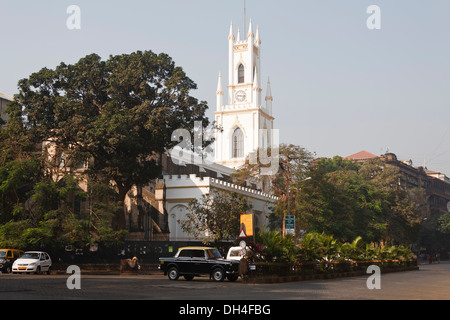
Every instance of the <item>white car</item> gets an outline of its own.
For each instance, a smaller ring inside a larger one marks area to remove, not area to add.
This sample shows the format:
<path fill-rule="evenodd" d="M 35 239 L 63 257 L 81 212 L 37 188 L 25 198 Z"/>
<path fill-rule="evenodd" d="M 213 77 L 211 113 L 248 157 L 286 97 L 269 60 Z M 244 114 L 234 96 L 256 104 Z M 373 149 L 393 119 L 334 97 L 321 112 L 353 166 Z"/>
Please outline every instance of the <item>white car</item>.
<path fill-rule="evenodd" d="M 38 274 L 42 272 L 47 272 L 47 274 L 50 274 L 52 263 L 50 256 L 46 252 L 36 251 L 27 251 L 18 259 L 13 263 L 12 270 L 13 273 L 34 273 Z"/>
<path fill-rule="evenodd" d="M 242 259 L 243 257 L 242 253 L 243 249 L 239 246 L 235 246 L 237 247 L 231 247 L 228 252 L 226 259 L 229 260 L 236 260 L 238 261 Z M 248 252 L 251 249 L 248 247 L 247 246 L 245 250 Z"/>

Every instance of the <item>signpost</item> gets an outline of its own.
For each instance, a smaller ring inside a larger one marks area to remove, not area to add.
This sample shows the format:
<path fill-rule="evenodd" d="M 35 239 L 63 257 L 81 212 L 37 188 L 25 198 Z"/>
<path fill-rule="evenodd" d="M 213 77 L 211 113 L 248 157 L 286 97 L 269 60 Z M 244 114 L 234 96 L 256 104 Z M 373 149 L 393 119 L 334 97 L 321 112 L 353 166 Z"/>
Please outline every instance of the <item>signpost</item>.
<path fill-rule="evenodd" d="M 239 238 L 255 237 L 254 236 L 254 223 L 253 214 L 241 214 L 240 219 L 240 227 Z"/>
<path fill-rule="evenodd" d="M 291 215 L 287 215 L 285 218 L 285 233 L 288 234 L 294 234 L 295 230 L 295 216 Z"/>
<path fill-rule="evenodd" d="M 240 217 L 240 228 L 241 234 L 243 230 L 245 234 L 248 237 L 252 237 L 254 233 L 253 232 L 254 229 L 253 214 L 242 214 Z"/>

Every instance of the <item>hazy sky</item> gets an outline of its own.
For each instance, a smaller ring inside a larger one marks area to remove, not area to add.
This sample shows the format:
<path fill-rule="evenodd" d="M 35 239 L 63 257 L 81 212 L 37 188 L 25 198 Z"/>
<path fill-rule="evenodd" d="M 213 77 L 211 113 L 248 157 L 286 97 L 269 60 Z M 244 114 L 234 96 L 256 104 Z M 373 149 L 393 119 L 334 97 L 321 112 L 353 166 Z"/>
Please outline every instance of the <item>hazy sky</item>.
<path fill-rule="evenodd" d="M 300 145 L 320 156 L 331 157 L 335 155 L 345 156 L 364 150 L 379 155 L 388 149 L 402 159 L 411 159 L 416 167 L 426 162 L 427 168 L 450 174 L 450 0 L 247 0 L 247 22 L 252 18 L 254 26 L 259 25 L 262 44 L 261 72 L 263 81 L 263 97 L 268 76 L 272 82 L 274 126 L 280 130 L 280 142 Z M 200 87 L 192 94 L 209 103 L 208 117 L 215 111 L 217 77 L 220 70 L 227 83 L 229 21 L 242 30 L 244 22 L 243 0 L 161 0 L 95 1 L 70 0 L 12 1 L 0 0 L 0 91 L 13 95 L 17 92 L 17 82 L 44 67 L 55 68 L 60 62 L 73 63 L 88 54 L 96 53 L 105 58 L 112 54 L 130 53 L 139 50 L 149 50 L 168 53 Z M 69 5 L 78 5 L 81 10 L 81 30 L 69 30 L 65 23 L 69 16 L 66 12 Z M 366 12 L 369 5 L 377 5 L 381 10 L 381 30 L 368 30 L 366 22 L 371 15 Z"/>

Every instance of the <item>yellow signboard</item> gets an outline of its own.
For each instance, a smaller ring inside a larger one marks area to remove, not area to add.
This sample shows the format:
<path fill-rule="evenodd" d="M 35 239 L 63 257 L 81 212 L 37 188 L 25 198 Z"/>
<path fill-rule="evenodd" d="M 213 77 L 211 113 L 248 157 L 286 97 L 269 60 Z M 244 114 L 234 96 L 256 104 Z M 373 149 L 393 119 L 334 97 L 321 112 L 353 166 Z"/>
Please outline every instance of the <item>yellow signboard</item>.
<path fill-rule="evenodd" d="M 253 235 L 254 226 L 253 221 L 253 214 L 242 214 L 240 217 L 240 235 L 244 230 L 244 234 L 248 237 L 254 236 Z"/>

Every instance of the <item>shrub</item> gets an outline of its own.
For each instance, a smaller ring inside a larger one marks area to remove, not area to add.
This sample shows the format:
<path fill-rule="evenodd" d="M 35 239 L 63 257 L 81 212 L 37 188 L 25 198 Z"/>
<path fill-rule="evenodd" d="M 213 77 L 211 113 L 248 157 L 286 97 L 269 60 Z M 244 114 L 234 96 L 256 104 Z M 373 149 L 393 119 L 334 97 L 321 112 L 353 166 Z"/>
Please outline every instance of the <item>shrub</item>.
<path fill-rule="evenodd" d="M 257 238 L 258 245 L 255 245 L 253 249 L 257 252 L 262 261 L 269 262 L 283 262 L 296 263 L 308 261 L 314 262 L 327 261 L 329 262 L 334 261 L 338 262 L 349 261 L 394 260 L 411 260 L 414 256 L 410 249 L 404 246 L 378 246 L 374 244 L 367 244 L 363 242 L 361 237 L 358 237 L 351 242 L 340 242 L 332 236 L 318 233 L 307 233 L 300 241 L 296 241 L 292 235 L 287 235 L 283 238 L 280 232 L 276 231 L 263 231 L 258 233 Z"/>

